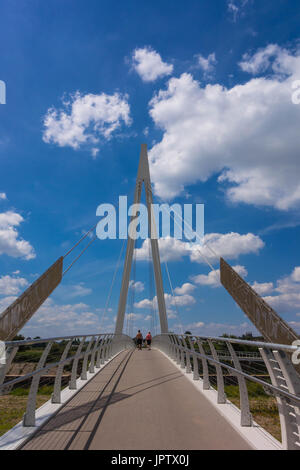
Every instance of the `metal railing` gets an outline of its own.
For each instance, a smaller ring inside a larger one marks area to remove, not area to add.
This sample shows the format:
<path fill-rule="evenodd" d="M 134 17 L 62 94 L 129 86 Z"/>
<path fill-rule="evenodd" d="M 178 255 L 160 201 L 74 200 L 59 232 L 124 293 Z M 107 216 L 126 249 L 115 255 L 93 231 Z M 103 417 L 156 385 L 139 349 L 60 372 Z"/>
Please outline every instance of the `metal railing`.
<path fill-rule="evenodd" d="M 199 380 L 202 374 L 203 391 L 215 387 L 217 394 L 217 404 L 224 404 L 228 402 L 225 391 L 225 380 L 229 377 L 233 377 L 238 387 L 239 394 L 240 422 L 241 426 L 253 426 L 253 421 L 250 410 L 248 385 L 250 381 L 257 384 L 270 394 L 276 398 L 280 422 L 282 448 L 287 449 L 300 450 L 300 378 L 291 361 L 290 356 L 298 347 L 292 346 L 252 341 L 246 341 L 222 337 L 206 337 L 190 335 L 164 334 L 154 337 L 153 345 L 167 354 L 188 373 L 193 373 L 193 380 Z M 252 353 L 257 354 L 264 363 L 265 372 L 263 374 L 253 373 L 245 370 L 245 361 L 241 362 L 239 354 L 243 355 L 241 349 L 249 346 L 257 350 Z M 229 359 L 224 359 L 224 346 L 227 348 Z M 208 371 L 214 370 L 214 375 Z M 213 385 L 212 377 L 216 379 Z"/>
<path fill-rule="evenodd" d="M 89 371 L 93 375 L 106 362 L 112 357 L 122 350 L 130 348 L 134 346 L 132 339 L 125 335 L 116 335 L 108 333 L 109 334 L 101 334 L 68 336 L 51 338 L 43 338 L 18 341 L 11 341 L 5 342 L 6 351 L 4 364 L 0 364 L 0 396 L 9 393 L 16 385 L 24 382 L 30 385 L 25 413 L 23 419 L 23 426 L 35 426 L 35 422 L 37 395 L 39 389 L 41 377 L 54 369 L 54 382 L 51 402 L 57 404 L 61 403 L 62 380 L 65 366 L 69 369 L 69 389 L 76 390 L 77 386 L 77 379 L 87 380 Z M 17 353 L 29 347 L 39 347 L 38 361 L 33 371 L 24 374 L 12 379 L 6 376 L 17 356 Z"/>

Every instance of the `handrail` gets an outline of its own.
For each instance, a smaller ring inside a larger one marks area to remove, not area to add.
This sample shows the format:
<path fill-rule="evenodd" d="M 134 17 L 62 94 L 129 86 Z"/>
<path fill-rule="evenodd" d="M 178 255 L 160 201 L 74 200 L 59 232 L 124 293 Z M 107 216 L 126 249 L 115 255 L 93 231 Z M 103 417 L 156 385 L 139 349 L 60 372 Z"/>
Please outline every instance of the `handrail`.
<path fill-rule="evenodd" d="M 206 340 L 210 340 L 222 342 L 228 342 L 234 344 L 239 344 L 257 347 L 264 347 L 283 350 L 284 351 L 292 352 L 297 351 L 299 347 L 292 345 L 287 345 L 283 344 L 273 343 L 258 341 L 242 340 L 234 338 L 206 336 L 183 334 L 184 335 L 177 335 L 186 337 L 197 338 Z M 159 336 L 168 336 L 171 334 L 173 335 L 174 333 L 164 333 Z"/>
<path fill-rule="evenodd" d="M 63 372 L 64 367 L 68 364 L 73 363 L 69 386 L 70 390 L 76 390 L 77 386 L 77 381 L 79 361 L 82 360 L 81 373 L 81 380 L 87 380 L 88 376 L 87 371 L 93 374 L 100 370 L 98 369 L 113 356 L 123 350 L 134 346 L 133 339 L 126 335 L 116 335 L 112 333 L 103 333 L 99 334 L 90 334 L 66 336 L 61 336 L 50 338 L 43 338 L 15 341 L 9 341 L 5 342 L 6 350 L 6 360 L 5 364 L 0 364 L 0 395 L 8 392 L 17 384 L 31 380 L 30 388 L 27 401 L 26 412 L 23 419 L 23 426 L 35 426 L 35 418 L 37 394 L 41 377 L 51 369 L 55 369 L 55 374 L 53 395 L 51 399 L 52 403 L 61 403 L 61 391 Z M 6 375 L 20 347 L 33 345 L 34 344 L 41 344 L 43 347 L 39 361 L 34 370 L 23 375 L 10 380 L 5 381 Z M 51 350 L 52 346 L 58 344 L 62 345 L 61 351 L 55 351 L 55 354 L 60 355 L 60 359 L 54 362 L 47 363 L 47 358 Z M 86 349 L 82 348 L 86 343 Z M 61 342 L 66 340 L 66 344 Z M 75 343 L 76 339 L 80 340 Z"/>
<path fill-rule="evenodd" d="M 207 363 L 213 365 L 216 369 L 217 391 L 217 403 L 226 403 L 226 396 L 224 390 L 224 369 L 237 378 L 240 395 L 241 426 L 252 426 L 252 417 L 250 412 L 248 390 L 246 380 L 254 382 L 269 390 L 276 397 L 280 419 L 283 448 L 288 449 L 300 450 L 300 377 L 296 371 L 289 357 L 291 352 L 300 350 L 296 346 L 235 339 L 236 338 L 203 336 L 184 334 L 167 333 L 155 336 L 152 344 L 167 354 L 189 373 L 193 372 L 193 380 L 202 380 L 203 390 L 207 390 L 211 388 Z M 259 351 L 251 354 L 259 354 L 256 359 L 263 361 L 266 367 L 266 375 L 270 377 L 271 383 L 251 374 L 243 371 L 240 361 L 246 356 L 238 356 L 244 352 L 233 349 L 234 344 L 257 347 Z M 224 349 L 218 350 L 213 343 L 224 343 L 228 350 L 227 357 L 233 365 L 224 362 Z M 199 376 L 199 359 L 203 369 L 203 381 Z M 210 353 L 206 352 L 209 347 Z"/>

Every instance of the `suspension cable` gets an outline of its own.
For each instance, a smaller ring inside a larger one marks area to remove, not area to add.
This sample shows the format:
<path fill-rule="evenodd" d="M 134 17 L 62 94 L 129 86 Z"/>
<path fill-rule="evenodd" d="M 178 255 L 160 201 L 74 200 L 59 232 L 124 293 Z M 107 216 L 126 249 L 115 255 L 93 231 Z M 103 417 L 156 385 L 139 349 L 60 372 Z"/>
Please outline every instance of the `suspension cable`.
<path fill-rule="evenodd" d="M 73 261 L 63 273 L 62 276 L 64 276 L 74 264 L 82 255 L 87 249 L 97 238 L 97 236 L 95 236 L 86 246 L 80 253 Z"/>
<path fill-rule="evenodd" d="M 104 317 L 107 312 L 107 310 L 110 300 L 112 292 L 112 291 L 115 281 L 119 268 L 121 259 L 125 244 L 126 239 L 124 239 L 117 262 L 110 287 L 106 301 L 105 305 L 100 321 L 100 332 L 101 330 Z"/>
<path fill-rule="evenodd" d="M 151 300 L 150 307 L 150 330 L 151 332 L 153 326 L 153 331 L 156 336 L 157 332 L 157 322 L 158 324 L 157 318 L 157 314 L 156 307 L 153 301 L 154 297 L 153 275 L 153 261 L 151 255 L 151 247 L 150 238 L 148 238 L 148 262 L 149 290 L 149 299 Z"/>
<path fill-rule="evenodd" d="M 214 272 L 216 277 L 219 283 L 219 277 L 216 270 L 208 260 L 206 256 L 203 254 L 198 245 L 195 245 L 196 249 L 204 260 L 207 263 L 211 270 L 212 271 Z M 172 218 L 174 222 L 178 227 L 182 229 L 182 227 L 176 220 L 170 210 L 169 213 L 169 214 Z M 206 245 L 214 254 L 218 259 L 218 255 L 208 246 L 210 245 Z M 177 213 L 178 212 L 173 211 L 175 214 L 176 215 L 183 221 L 182 217 Z M 201 241 L 202 241 L 198 234 L 195 232 L 194 232 L 196 237 Z M 193 230 L 191 226 L 186 222 L 185 222 L 188 226 L 190 228 Z M 164 206 L 163 205 L 163 209 L 166 210 Z"/>
<path fill-rule="evenodd" d="M 164 262 L 170 286 L 173 298 L 174 298 L 176 313 L 177 313 L 177 317 L 179 321 L 180 326 L 181 334 L 183 334 L 183 327 L 182 322 L 180 317 L 177 303 L 176 298 L 174 294 L 174 292 L 171 280 L 167 263 L 166 261 Z"/>
<path fill-rule="evenodd" d="M 98 222 L 90 229 L 89 230 L 89 231 L 84 234 L 77 243 L 73 245 L 73 247 L 62 257 L 64 258 L 68 256 L 75 248 L 76 247 L 89 235 L 89 233 L 93 231 L 96 227 Z"/>

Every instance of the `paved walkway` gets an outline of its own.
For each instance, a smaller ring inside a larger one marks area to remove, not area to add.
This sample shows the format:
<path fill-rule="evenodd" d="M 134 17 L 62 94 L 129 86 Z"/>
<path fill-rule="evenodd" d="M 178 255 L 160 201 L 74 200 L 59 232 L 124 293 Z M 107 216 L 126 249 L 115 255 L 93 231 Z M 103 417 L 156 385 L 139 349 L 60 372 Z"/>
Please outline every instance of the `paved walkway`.
<path fill-rule="evenodd" d="M 250 447 L 242 438 L 171 362 L 163 354 L 156 350 L 123 352 L 108 364 L 45 425 L 22 449 L 34 450 L 64 450 L 68 449 L 87 450 L 114 449 L 151 450 L 232 449 L 249 449 Z"/>

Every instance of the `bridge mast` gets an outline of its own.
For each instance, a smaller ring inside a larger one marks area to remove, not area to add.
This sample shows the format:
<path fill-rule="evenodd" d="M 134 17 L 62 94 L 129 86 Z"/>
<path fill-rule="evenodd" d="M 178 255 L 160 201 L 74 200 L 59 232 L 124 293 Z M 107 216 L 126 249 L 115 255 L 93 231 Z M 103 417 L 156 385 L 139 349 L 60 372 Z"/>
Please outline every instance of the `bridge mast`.
<path fill-rule="evenodd" d="M 153 203 L 148 157 L 146 144 L 142 144 L 141 148 L 139 164 L 135 190 L 134 203 L 139 205 L 141 198 L 142 185 L 144 183 L 146 195 L 146 202 L 148 214 L 148 221 L 150 237 L 152 257 L 153 261 L 155 278 L 156 290 L 159 314 L 160 321 L 161 333 L 168 333 L 168 326 L 164 293 L 160 261 L 159 251 L 154 218 L 152 215 L 152 201 Z M 115 334 L 121 334 L 123 329 L 126 305 L 127 299 L 133 254 L 135 246 L 135 239 L 128 234 L 125 262 L 124 265 L 121 289 L 115 330 Z M 131 221 L 136 217 L 131 216 Z"/>

